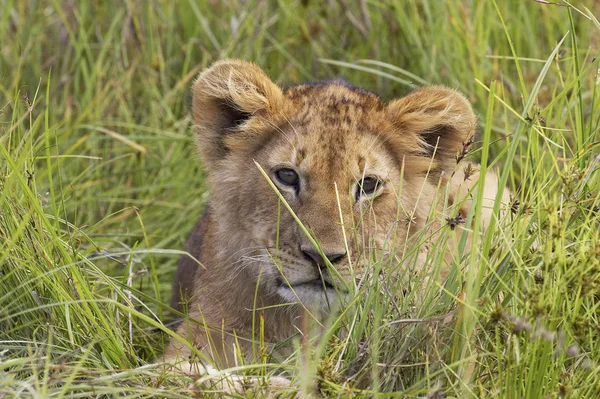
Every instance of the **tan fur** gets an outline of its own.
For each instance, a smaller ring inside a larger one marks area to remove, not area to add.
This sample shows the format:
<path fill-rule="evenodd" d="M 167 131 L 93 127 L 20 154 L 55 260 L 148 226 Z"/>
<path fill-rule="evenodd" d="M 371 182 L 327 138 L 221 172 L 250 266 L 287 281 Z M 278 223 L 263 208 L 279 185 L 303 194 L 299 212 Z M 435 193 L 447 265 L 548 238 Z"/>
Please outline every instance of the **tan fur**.
<path fill-rule="evenodd" d="M 264 318 L 265 340 L 277 343 L 293 334 L 303 306 L 325 310 L 337 294 L 331 285 L 344 292 L 352 277 L 364 273 L 372 253 L 385 253 L 402 269 L 402 260 L 415 232 L 425 227 L 433 206 L 434 222 L 429 225 L 440 227 L 447 215 L 443 202 L 449 186 L 449 202 L 463 201 L 479 177 L 477 173 L 464 183 L 461 165 L 456 165 L 456 156 L 475 129 L 476 118 L 467 100 L 454 90 L 438 86 L 421 88 L 402 98 L 384 104 L 375 94 L 355 88 L 340 80 L 295 86 L 283 91 L 252 63 L 225 59 L 200 74 L 193 87 L 193 115 L 198 149 L 207 168 L 211 199 L 208 211 L 190 238 L 188 250 L 203 263 L 199 268 L 189 260 L 182 260 L 174 294 L 177 299 L 182 289 L 189 300 L 189 317 L 200 322 L 184 321 L 177 331 L 219 367 L 234 366 L 237 358 L 252 353 L 249 339 L 256 336 L 259 317 Z M 316 250 L 311 239 L 304 234 L 255 165 L 255 161 L 265 170 L 306 228 L 315 236 L 323 255 L 343 255 L 327 266 L 325 260 L 314 260 L 305 254 Z M 357 195 L 357 184 L 364 176 L 374 176 L 384 185 L 372 196 Z M 188 360 L 191 350 L 175 339 L 164 354 L 167 361 Z M 286 186 L 275 177 L 275 172 L 282 167 L 295 170 L 300 177 L 299 188 Z M 490 174 L 485 189 L 486 207 L 491 207 L 497 192 L 497 179 Z M 471 203 L 468 199 L 463 204 L 464 217 Z M 486 223 L 492 212 L 485 210 Z M 323 283 L 301 284 L 308 281 Z"/>

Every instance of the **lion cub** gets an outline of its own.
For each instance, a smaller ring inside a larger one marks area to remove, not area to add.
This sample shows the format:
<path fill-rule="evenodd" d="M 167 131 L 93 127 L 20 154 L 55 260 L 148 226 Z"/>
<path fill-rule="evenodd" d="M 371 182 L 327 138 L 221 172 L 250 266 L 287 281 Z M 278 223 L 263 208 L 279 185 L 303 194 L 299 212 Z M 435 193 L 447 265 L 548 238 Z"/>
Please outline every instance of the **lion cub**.
<path fill-rule="evenodd" d="M 477 181 L 477 173 L 465 181 L 455 159 L 475 130 L 476 118 L 468 101 L 457 91 L 438 86 L 420 88 L 404 97 L 385 103 L 376 94 L 353 87 L 341 79 L 298 85 L 284 90 L 274 83 L 254 64 L 237 60 L 223 60 L 203 71 L 193 85 L 193 116 L 197 146 L 207 170 L 211 196 L 210 205 L 187 242 L 187 249 L 201 264 L 188 256 L 181 259 L 173 292 L 175 304 L 185 299 L 192 322 L 183 322 L 177 331 L 219 368 L 233 366 L 241 353 L 253 353 L 251 339 L 258 336 L 259 319 L 264 323 L 264 339 L 269 342 L 280 342 L 295 333 L 301 309 L 306 307 L 325 311 L 348 292 L 348 284 L 367 266 L 365 251 L 395 257 L 397 266 L 402 269 L 402 252 L 417 230 L 433 225 L 430 214 L 443 222 L 444 202 L 461 201 L 464 216 L 469 208 L 468 192 Z M 193 351 L 179 341 L 173 340 L 164 355 L 168 362 L 187 361 Z M 490 205 L 496 196 L 498 183 L 493 174 L 486 178 L 484 198 Z M 286 208 L 283 198 L 305 229 Z M 484 219 L 491 217 L 491 211 L 487 210 Z"/>

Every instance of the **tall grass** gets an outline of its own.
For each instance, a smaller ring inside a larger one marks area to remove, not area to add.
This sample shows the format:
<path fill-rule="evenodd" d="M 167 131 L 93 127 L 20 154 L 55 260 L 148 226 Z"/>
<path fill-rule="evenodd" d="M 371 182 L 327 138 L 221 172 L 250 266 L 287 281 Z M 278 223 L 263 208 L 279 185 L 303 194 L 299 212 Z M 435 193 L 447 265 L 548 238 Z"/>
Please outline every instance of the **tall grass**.
<path fill-rule="evenodd" d="M 42 2 L 0 0 L 0 301 L 0 397 L 187 397 L 201 394 L 188 377 L 166 377 L 153 363 L 173 333 L 168 327 L 171 278 L 184 241 L 208 199 L 190 135 L 189 86 L 196 74 L 218 58 L 235 57 L 255 61 L 282 85 L 339 76 L 390 99 L 425 83 L 449 85 L 466 93 L 480 116 L 481 131 L 470 156 L 497 170 L 514 195 L 509 209 L 490 229 L 475 236 L 472 252 L 464 252 L 464 237 L 454 253 L 455 265 L 443 285 L 421 272 L 391 295 L 374 278 L 340 316 L 330 320 L 326 331 L 307 339 L 292 358 L 282 360 L 281 368 L 296 384 L 292 390 L 334 397 L 495 397 L 499 398 L 600 397 L 600 221 L 598 133 L 600 125 L 598 1 L 553 5 L 532 1 L 301 1 L 164 1 L 134 2 L 54 1 Z M 448 227 L 427 259 L 432 274 L 443 261 L 442 249 L 453 236 Z M 478 219 L 481 209 L 477 204 L 468 218 Z M 388 265 L 373 263 L 375 273 Z"/>

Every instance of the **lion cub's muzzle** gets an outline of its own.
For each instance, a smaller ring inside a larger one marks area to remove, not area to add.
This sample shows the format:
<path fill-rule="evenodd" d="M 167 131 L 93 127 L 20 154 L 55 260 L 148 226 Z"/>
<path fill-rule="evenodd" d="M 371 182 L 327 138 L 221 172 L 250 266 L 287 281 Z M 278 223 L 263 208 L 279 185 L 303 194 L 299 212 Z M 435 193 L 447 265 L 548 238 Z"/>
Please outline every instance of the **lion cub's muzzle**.
<path fill-rule="evenodd" d="M 340 297 L 345 297 L 348 292 L 346 277 L 347 267 L 347 254 L 345 250 L 339 251 L 322 251 L 323 255 L 312 245 L 301 245 L 294 259 L 288 258 L 284 255 L 281 259 L 281 277 L 277 279 L 277 292 L 286 302 L 299 302 L 306 306 L 317 306 L 321 308 L 327 308 L 339 301 Z"/>
<path fill-rule="evenodd" d="M 347 255 L 345 251 L 341 251 L 323 252 L 323 256 L 312 246 L 302 246 L 301 251 L 306 260 L 313 263 L 319 270 L 323 271 L 326 267 L 324 257 L 334 266 L 341 263 L 345 259 Z"/>

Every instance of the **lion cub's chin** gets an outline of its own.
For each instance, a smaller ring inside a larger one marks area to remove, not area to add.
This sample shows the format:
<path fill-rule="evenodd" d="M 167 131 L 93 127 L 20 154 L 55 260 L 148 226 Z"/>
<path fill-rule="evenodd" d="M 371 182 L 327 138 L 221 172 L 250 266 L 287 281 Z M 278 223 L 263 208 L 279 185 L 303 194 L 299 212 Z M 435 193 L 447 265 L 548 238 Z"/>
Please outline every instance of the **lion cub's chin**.
<path fill-rule="evenodd" d="M 317 309 L 321 311 L 328 311 L 339 306 L 340 303 L 346 299 L 348 295 L 345 291 L 337 289 L 330 285 L 325 286 L 321 281 L 316 280 L 309 282 L 293 286 L 282 286 L 278 288 L 277 293 L 285 302 L 294 303 L 299 303 L 308 308 Z"/>

